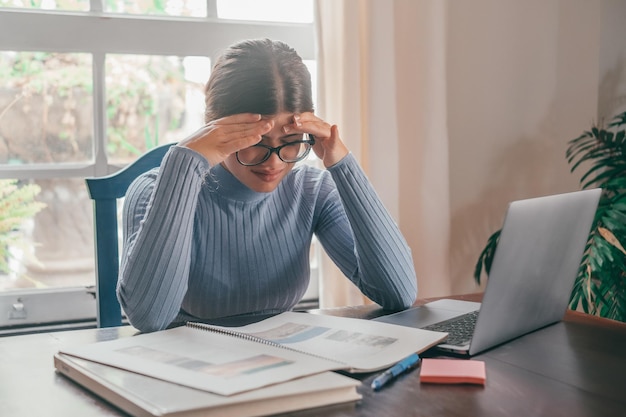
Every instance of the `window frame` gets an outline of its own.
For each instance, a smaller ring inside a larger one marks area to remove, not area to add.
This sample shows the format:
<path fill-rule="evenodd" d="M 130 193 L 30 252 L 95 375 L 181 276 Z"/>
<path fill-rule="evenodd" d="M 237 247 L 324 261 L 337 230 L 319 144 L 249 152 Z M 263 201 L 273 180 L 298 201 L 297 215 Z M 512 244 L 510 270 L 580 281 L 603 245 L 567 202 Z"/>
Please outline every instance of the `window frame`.
<path fill-rule="evenodd" d="M 56 177 L 81 177 L 106 175 L 119 170 L 121 166 L 108 163 L 105 150 L 106 132 L 104 70 L 106 54 L 144 54 L 153 55 L 208 56 L 213 63 L 221 51 L 232 43 L 244 39 L 268 37 L 285 41 L 297 50 L 304 60 L 315 60 L 314 33 L 313 23 L 256 22 L 218 19 L 217 17 L 191 18 L 139 16 L 97 12 L 67 12 L 0 9 L 0 50 L 90 53 L 92 57 L 94 98 L 94 151 L 95 159 L 92 163 L 84 164 L 0 166 L 0 178 L 46 178 L 52 171 Z M 208 0 L 208 16 L 216 14 L 215 0 Z M 90 36 L 76 36 L 75 29 L 90 30 Z M 163 36 L 163 40 L 153 35 L 175 33 L 177 37 Z M 188 44 L 180 44 L 176 40 L 185 40 Z"/>
<path fill-rule="evenodd" d="M 32 179 L 51 178 L 79 178 L 104 176 L 115 172 L 124 167 L 109 162 L 106 153 L 105 60 L 106 54 L 131 54 L 175 56 L 207 56 L 214 62 L 223 49 L 240 40 L 265 37 L 284 41 L 297 50 L 304 60 L 316 60 L 314 23 L 294 23 L 218 19 L 216 0 L 207 0 L 207 17 L 183 17 L 134 15 L 103 12 L 103 0 L 90 0 L 90 12 L 68 12 L 0 7 L 0 50 L 72 53 L 88 53 L 92 55 L 93 106 L 94 122 L 93 132 L 94 158 L 90 163 L 55 164 L 0 165 L 0 178 Z M 65 319 L 60 322 L 95 322 L 95 301 L 92 288 L 68 287 L 64 289 L 26 290 L 12 290 L 0 293 L 0 329 L 8 327 L 23 328 L 30 325 L 49 325 L 43 305 L 50 308 L 62 308 Z M 14 313 L 19 316 L 20 310 L 33 313 L 23 320 L 8 319 Z M 60 323 L 56 313 L 54 323 Z M 314 282 L 314 293 L 317 294 L 317 286 Z"/>

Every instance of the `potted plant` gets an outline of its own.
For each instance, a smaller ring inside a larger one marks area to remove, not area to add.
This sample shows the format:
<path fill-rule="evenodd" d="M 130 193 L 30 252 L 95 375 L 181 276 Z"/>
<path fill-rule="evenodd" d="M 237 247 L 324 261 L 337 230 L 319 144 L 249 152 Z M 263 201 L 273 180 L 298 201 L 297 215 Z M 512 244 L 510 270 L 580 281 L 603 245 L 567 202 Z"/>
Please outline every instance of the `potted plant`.
<path fill-rule="evenodd" d="M 581 168 L 585 170 L 580 180 L 582 189 L 600 187 L 603 191 L 578 272 L 570 299 L 570 309 L 579 309 L 587 313 L 626 322 L 626 129 L 626 112 L 617 115 L 606 127 L 601 123 L 593 126 L 578 137 L 569 141 L 566 156 L 571 172 Z M 479 257 L 474 274 L 475 281 L 480 284 L 483 269 L 488 276 L 500 234 L 499 230 L 490 236 L 485 247 Z"/>

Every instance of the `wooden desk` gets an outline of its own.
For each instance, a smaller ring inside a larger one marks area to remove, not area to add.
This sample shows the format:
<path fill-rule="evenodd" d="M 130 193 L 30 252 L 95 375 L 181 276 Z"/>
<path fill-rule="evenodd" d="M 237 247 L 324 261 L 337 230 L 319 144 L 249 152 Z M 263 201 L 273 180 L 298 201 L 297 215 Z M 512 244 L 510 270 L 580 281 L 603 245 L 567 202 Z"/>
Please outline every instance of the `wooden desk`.
<path fill-rule="evenodd" d="M 477 357 L 487 363 L 487 383 L 485 387 L 455 385 L 445 386 L 420 384 L 418 371 L 405 375 L 381 391 L 373 392 L 369 387 L 374 375 L 361 375 L 363 400 L 359 403 L 307 410 L 289 415 L 302 417 L 319 416 L 339 417 L 358 416 L 378 417 L 433 416 L 569 416 L 626 416 L 626 324 L 593 317 L 569 311 L 563 322 L 538 331 L 491 350 Z M 0 416 L 69 416 L 123 416 L 121 412 L 54 372 L 52 356 L 60 347 L 131 336 L 136 331 L 130 327 L 80 330 L 0 338 Z M 374 305 L 360 307 L 312 311 L 316 313 L 372 318 L 384 313 Z"/>
<path fill-rule="evenodd" d="M 351 412 L 341 412 L 325 414 L 331 416 L 461 416 L 467 417 L 492 416 L 528 417 L 533 416 L 559 417 L 626 416 L 626 323 L 604 319 L 568 310 L 563 321 L 507 343 L 475 357 L 486 362 L 487 380 L 485 387 L 473 386 L 420 384 L 417 372 L 402 376 L 386 390 L 374 392 L 368 388 L 374 376 L 364 377 L 361 391 L 364 400 Z M 312 312 L 370 319 L 380 315 L 380 309 L 373 306 L 342 309 L 320 310 Z M 480 301 L 479 293 L 455 298 Z M 308 416 L 319 416 L 312 410 L 297 415 Z M 421 300 L 415 305 L 420 305 L 431 300 Z M 426 352 L 426 356 L 435 356 L 434 352 Z"/>

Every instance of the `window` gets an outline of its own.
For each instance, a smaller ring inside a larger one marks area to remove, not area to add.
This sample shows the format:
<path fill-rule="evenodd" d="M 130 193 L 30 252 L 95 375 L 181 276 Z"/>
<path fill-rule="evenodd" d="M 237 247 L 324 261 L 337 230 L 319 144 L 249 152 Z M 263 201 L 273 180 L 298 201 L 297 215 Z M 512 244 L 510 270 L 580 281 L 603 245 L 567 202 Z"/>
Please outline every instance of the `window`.
<path fill-rule="evenodd" d="M 315 58 L 312 0 L 228 0 L 106 1 L 94 0 L 0 0 L 0 204 L 11 215 L 12 223 L 0 221 L 0 327 L 16 328 L 45 323 L 92 322 L 95 318 L 95 299 L 86 289 L 94 285 L 92 204 L 87 194 L 83 178 L 113 173 L 155 145 L 179 140 L 202 124 L 204 107 L 203 89 L 213 61 L 223 48 L 241 39 L 266 37 L 283 40 L 295 48 L 306 61 L 314 77 Z M 314 284 L 308 296 L 316 296 L 317 288 Z"/>

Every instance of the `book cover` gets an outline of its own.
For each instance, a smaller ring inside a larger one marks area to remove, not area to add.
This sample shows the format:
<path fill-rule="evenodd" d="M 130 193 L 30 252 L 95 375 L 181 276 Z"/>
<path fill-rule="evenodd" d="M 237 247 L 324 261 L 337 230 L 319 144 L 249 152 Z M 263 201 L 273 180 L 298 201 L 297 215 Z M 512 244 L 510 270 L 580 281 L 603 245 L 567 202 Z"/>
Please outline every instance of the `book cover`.
<path fill-rule="evenodd" d="M 57 371 L 130 415 L 137 417 L 209 417 L 213 416 L 250 417 L 294 411 L 334 404 L 358 401 L 361 397 L 356 388 L 361 382 L 333 372 L 326 372 L 293 380 L 289 382 L 230 396 L 222 396 L 190 388 L 106 365 L 57 353 L 53 359 Z"/>

